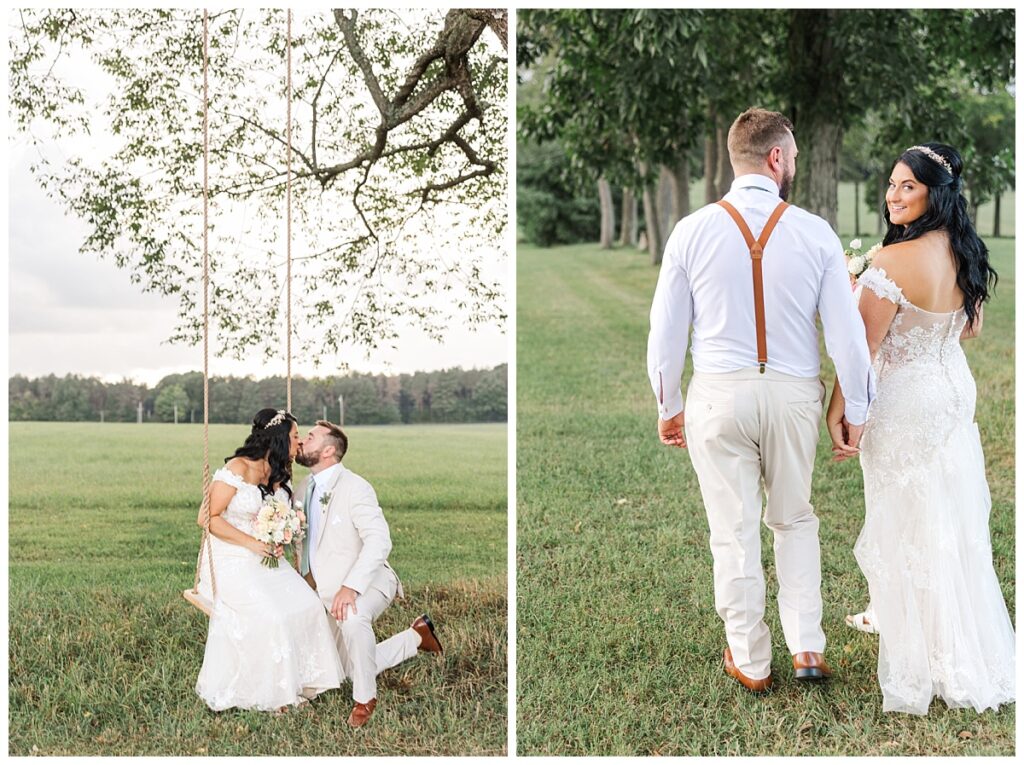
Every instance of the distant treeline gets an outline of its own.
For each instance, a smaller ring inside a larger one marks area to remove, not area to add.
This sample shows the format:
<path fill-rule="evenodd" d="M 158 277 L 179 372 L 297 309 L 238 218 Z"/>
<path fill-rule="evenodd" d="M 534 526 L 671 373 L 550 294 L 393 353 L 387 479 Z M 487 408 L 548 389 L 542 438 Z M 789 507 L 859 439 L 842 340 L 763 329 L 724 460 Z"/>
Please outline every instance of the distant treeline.
<path fill-rule="evenodd" d="M 300 422 L 307 424 L 325 416 L 335 422 L 339 417 L 339 396 L 343 396 L 345 424 L 430 423 L 507 421 L 507 364 L 488 370 L 464 370 L 460 368 L 390 376 L 369 374 L 292 380 L 292 411 Z M 107 384 L 98 379 L 71 375 L 60 377 L 53 375 L 31 379 L 17 374 L 9 379 L 9 420 L 136 422 L 141 401 L 144 421 L 174 422 L 176 405 L 178 422 L 202 422 L 203 378 L 199 372 L 165 376 L 153 389 L 128 380 Z M 210 421 L 214 423 L 249 423 L 254 413 L 264 407 L 285 407 L 286 393 L 285 378 L 213 377 L 210 381 Z"/>

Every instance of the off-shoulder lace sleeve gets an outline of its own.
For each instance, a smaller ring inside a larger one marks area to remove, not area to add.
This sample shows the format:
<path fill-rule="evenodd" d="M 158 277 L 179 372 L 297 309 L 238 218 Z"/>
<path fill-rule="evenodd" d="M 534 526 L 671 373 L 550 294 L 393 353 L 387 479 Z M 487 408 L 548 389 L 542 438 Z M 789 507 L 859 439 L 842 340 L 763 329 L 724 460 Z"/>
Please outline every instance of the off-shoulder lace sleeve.
<path fill-rule="evenodd" d="M 890 301 L 898 305 L 903 305 L 907 303 L 906 299 L 900 287 L 888 277 L 883 268 L 869 267 L 858 277 L 858 284 L 870 289 L 879 297 Z"/>
<path fill-rule="evenodd" d="M 237 489 L 241 489 L 245 483 L 242 477 L 234 473 L 225 467 L 217 470 L 212 477 L 212 481 L 220 481 L 232 486 Z"/>

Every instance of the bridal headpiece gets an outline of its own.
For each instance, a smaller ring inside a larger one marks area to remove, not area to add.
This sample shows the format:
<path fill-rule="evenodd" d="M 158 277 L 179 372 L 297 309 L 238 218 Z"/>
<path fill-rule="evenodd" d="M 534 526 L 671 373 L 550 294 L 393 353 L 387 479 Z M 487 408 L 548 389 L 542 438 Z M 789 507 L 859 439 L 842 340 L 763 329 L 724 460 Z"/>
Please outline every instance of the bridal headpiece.
<path fill-rule="evenodd" d="M 277 410 L 275 416 L 264 426 L 264 430 L 280 424 L 284 422 L 287 412 L 284 410 Z"/>
<path fill-rule="evenodd" d="M 953 175 L 953 171 L 949 161 L 933 150 L 925 146 L 915 145 L 907 149 L 907 151 L 916 150 L 921 152 L 935 162 L 944 167 L 946 171 Z"/>

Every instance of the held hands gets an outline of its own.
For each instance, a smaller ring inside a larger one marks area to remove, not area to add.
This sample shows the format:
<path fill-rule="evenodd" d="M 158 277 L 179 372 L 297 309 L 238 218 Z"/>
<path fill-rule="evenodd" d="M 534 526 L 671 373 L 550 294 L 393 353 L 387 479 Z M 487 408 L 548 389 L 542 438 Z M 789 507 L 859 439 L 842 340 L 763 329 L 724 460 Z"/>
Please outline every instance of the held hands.
<path fill-rule="evenodd" d="M 865 425 L 851 425 L 843 414 L 836 415 L 830 412 L 827 418 L 827 426 L 830 437 L 833 443 L 832 449 L 834 462 L 841 462 L 847 459 L 856 457 L 860 454 L 859 444 Z"/>
<path fill-rule="evenodd" d="M 354 590 L 346 586 L 342 586 L 336 594 L 332 603 L 330 610 L 331 615 L 338 621 L 344 621 L 350 615 L 357 613 L 355 604 L 358 593 Z"/>
<path fill-rule="evenodd" d="M 672 446 L 683 448 L 687 448 L 684 426 L 684 412 L 680 411 L 677 415 L 667 420 L 663 420 L 659 419 L 658 426 L 658 431 L 659 437 L 662 443 L 668 446 Z"/>

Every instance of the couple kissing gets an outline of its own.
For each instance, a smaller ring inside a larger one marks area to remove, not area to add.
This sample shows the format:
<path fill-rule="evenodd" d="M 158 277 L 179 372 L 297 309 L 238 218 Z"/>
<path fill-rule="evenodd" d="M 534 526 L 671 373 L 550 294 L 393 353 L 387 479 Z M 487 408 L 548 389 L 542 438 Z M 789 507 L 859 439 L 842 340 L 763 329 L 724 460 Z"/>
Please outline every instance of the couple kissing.
<path fill-rule="evenodd" d="M 354 705 L 347 723 L 358 728 L 369 720 L 377 704 L 376 675 L 424 651 L 440 655 L 442 649 L 428 615 L 418 617 L 409 628 L 377 644 L 372 624 L 404 590 L 387 559 L 392 547 L 389 528 L 370 483 L 343 465 L 349 439 L 339 426 L 320 420 L 300 442 L 297 419 L 285 410 L 263 409 L 255 415 L 249 437 L 211 478 L 209 527 L 212 565 L 204 559 L 200 577 L 213 602 L 203 663 L 195 689 L 214 712 L 234 707 L 278 712 L 303 704 L 350 678 Z M 306 526 L 294 539 L 296 566 L 276 565 L 291 534 L 265 542 L 259 528 L 260 510 L 281 502 Z M 292 492 L 292 460 L 309 468 L 311 473 Z"/>

